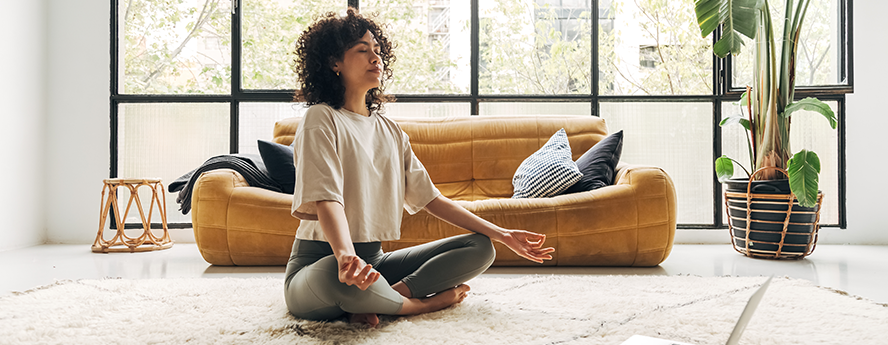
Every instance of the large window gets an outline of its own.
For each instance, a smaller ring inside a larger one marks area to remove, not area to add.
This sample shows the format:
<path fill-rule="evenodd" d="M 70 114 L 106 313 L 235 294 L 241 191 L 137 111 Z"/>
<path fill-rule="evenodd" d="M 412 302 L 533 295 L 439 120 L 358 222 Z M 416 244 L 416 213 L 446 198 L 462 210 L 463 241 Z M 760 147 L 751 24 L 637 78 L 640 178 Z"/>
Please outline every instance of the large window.
<path fill-rule="evenodd" d="M 610 131 L 624 130 L 623 162 L 661 166 L 671 175 L 677 190 L 679 228 L 725 228 L 722 190 L 713 173 L 713 160 L 725 153 L 742 160 L 745 141 L 739 128 L 719 128 L 718 121 L 740 111 L 736 103 L 750 80 L 751 43 L 740 56 L 718 59 L 710 51 L 714 37 L 702 38 L 697 27 L 693 0 L 274 0 L 112 0 L 111 96 L 111 176 L 159 176 L 168 184 L 217 154 L 258 154 L 256 139 L 271 139 L 274 121 L 304 114 L 304 105 L 292 102 L 295 81 L 292 52 L 299 34 L 320 14 L 330 11 L 343 13 L 349 5 L 385 24 L 397 48 L 394 78 L 387 91 L 396 95 L 397 102 L 386 105 L 387 115 L 416 117 L 571 114 L 603 117 Z M 822 161 L 821 188 L 826 196 L 821 217 L 823 225 L 844 227 L 844 96 L 853 90 L 850 41 L 851 3 L 847 0 L 812 0 L 800 43 L 796 98 L 816 96 L 831 106 L 840 120 L 838 131 L 830 129 L 820 116 L 800 114 L 793 118 L 792 150 L 815 149 Z M 167 194 L 170 227 L 190 228 L 190 216 L 179 213 L 176 194 Z M 782 2 L 771 0 L 772 16 L 782 16 Z"/>

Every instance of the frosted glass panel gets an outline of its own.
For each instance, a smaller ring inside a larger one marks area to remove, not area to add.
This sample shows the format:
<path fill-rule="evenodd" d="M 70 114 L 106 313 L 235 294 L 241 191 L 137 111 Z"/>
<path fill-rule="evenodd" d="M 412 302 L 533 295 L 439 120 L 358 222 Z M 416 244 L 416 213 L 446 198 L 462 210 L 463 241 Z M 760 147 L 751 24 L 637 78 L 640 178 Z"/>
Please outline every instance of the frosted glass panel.
<path fill-rule="evenodd" d="M 838 225 L 839 220 L 838 167 L 838 132 L 830 127 L 828 121 L 818 113 L 807 111 L 800 111 L 793 114 L 790 130 L 790 147 L 793 154 L 805 149 L 815 152 L 819 157 L 821 164 L 821 172 L 819 176 L 820 189 L 824 196 L 821 213 L 820 224 Z M 738 124 L 722 127 L 722 149 L 724 154 L 742 163 L 745 168 L 752 172 L 755 167 L 751 167 L 745 129 Z M 723 117 L 741 114 L 740 106 L 730 103 L 723 103 Z M 735 178 L 746 178 L 745 172 L 735 165 Z M 836 114 L 840 116 L 837 110 L 838 104 L 834 101 L 826 101 Z"/>
<path fill-rule="evenodd" d="M 592 115 L 591 103 L 587 102 L 492 102 L 479 103 L 480 109 L 480 115 Z"/>
<path fill-rule="evenodd" d="M 240 107 L 239 136 L 239 153 L 258 153 L 257 139 L 272 141 L 273 137 L 274 123 L 280 120 L 291 117 L 303 116 L 308 108 L 304 107 L 304 103 L 242 103 Z M 385 116 L 400 117 L 437 117 L 470 116 L 470 107 L 468 103 L 387 103 L 385 107 Z"/>
<path fill-rule="evenodd" d="M 470 103 L 415 103 L 411 102 L 400 103 L 397 102 L 393 103 L 389 103 L 385 105 L 385 115 L 395 117 L 443 117 L 470 116 L 471 112 Z"/>
<path fill-rule="evenodd" d="M 153 177 L 161 178 L 165 187 L 168 223 L 191 223 L 190 213 L 183 216 L 176 201 L 178 193 L 169 193 L 167 186 L 179 177 L 197 168 L 210 157 L 229 153 L 229 113 L 230 107 L 228 103 L 173 103 L 153 104 L 121 104 L 118 109 L 119 113 L 118 132 L 118 177 L 134 178 Z M 134 209 L 130 213 L 126 223 L 140 223 L 138 212 Z M 150 201 L 150 189 L 141 189 L 140 194 L 143 201 Z M 119 202 L 125 203 L 129 196 L 126 192 L 121 194 Z M 151 222 L 159 222 L 159 218 L 155 217 Z"/>
<path fill-rule="evenodd" d="M 671 178 L 675 186 L 677 198 L 677 220 L 679 224 L 713 224 L 713 171 L 714 165 L 712 159 L 712 110 L 711 103 L 600 103 L 601 117 L 605 119 L 609 132 L 624 131 L 624 138 L 621 161 L 626 163 L 657 166 L 663 168 Z"/>
<path fill-rule="evenodd" d="M 272 141 L 275 122 L 286 118 L 298 116 L 303 116 L 307 108 L 304 107 L 304 103 L 240 103 L 239 134 L 239 152 L 259 154 L 257 140 L 259 139 Z"/>

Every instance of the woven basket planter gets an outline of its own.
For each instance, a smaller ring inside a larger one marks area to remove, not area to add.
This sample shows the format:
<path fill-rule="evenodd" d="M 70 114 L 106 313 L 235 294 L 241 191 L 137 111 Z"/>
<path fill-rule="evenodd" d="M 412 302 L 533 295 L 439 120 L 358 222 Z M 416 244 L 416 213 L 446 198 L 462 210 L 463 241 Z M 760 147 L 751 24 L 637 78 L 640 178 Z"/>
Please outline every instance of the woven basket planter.
<path fill-rule="evenodd" d="M 788 182 L 784 191 L 777 190 L 757 193 L 752 191 L 753 184 L 746 182 L 746 193 L 729 190 L 725 192 L 726 211 L 728 218 L 728 223 L 734 249 L 740 253 L 750 257 L 774 259 L 801 259 L 811 254 L 816 246 L 819 224 L 820 211 L 824 194 L 818 193 L 817 206 L 808 208 L 800 206 L 794 194 L 788 190 Z M 769 170 L 777 170 L 786 175 L 786 170 L 773 167 L 765 167 L 754 172 L 750 178 L 761 172 Z"/>

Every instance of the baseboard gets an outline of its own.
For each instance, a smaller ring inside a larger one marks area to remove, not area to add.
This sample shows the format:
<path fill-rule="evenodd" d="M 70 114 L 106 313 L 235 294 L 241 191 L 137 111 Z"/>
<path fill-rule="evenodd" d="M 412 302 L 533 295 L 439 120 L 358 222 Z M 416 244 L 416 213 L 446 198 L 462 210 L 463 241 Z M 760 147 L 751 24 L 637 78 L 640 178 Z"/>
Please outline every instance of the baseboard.
<path fill-rule="evenodd" d="M 170 229 L 170 235 L 172 240 L 176 243 L 196 243 L 193 230 L 194 229 L 189 228 L 185 229 Z"/>
<path fill-rule="evenodd" d="M 677 229 L 673 243 L 676 244 L 730 244 L 731 238 L 727 229 Z M 878 239 L 860 238 L 861 237 L 847 229 L 842 229 L 834 227 L 824 227 L 819 230 L 817 243 L 822 244 L 845 245 L 888 245 L 888 241 Z"/>
<path fill-rule="evenodd" d="M 3 252 L 16 250 L 46 244 L 46 240 L 39 240 L 37 241 L 28 242 L 24 243 L 20 243 L 15 245 L 10 245 L 2 247 L 0 247 L 0 252 Z"/>
<path fill-rule="evenodd" d="M 169 229 L 170 236 L 174 243 L 196 243 L 193 232 L 194 229 L 188 228 L 186 229 Z M 143 230 L 141 229 L 128 229 L 124 231 L 127 237 L 137 237 L 141 235 Z M 106 230 L 106 234 L 105 239 L 110 240 L 113 233 Z M 152 232 L 157 236 L 162 235 L 162 230 L 156 230 L 156 229 Z"/>
<path fill-rule="evenodd" d="M 727 229 L 677 229 L 675 233 L 675 237 L 673 241 L 674 244 L 730 244 L 730 237 Z"/>

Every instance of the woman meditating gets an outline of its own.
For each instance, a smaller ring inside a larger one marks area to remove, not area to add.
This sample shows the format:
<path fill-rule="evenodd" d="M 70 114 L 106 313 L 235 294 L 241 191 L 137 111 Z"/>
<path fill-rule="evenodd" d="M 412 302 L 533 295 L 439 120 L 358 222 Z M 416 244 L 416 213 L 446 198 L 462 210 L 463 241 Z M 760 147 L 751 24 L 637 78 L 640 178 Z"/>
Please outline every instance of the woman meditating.
<path fill-rule="evenodd" d="M 296 67 L 300 89 L 295 98 L 310 106 L 296 132 L 294 141 L 296 177 L 292 215 L 301 219 L 286 270 L 285 299 L 289 310 L 295 317 L 313 320 L 331 320 L 347 314 L 350 321 L 375 326 L 379 321 L 377 314 L 412 315 L 440 310 L 463 300 L 470 288 L 463 283 L 481 274 L 493 263 L 495 255 L 491 240 L 499 241 L 522 257 L 540 263 L 550 259 L 554 248 L 543 248 L 544 235 L 521 230 L 504 229 L 478 217 L 442 195 L 433 184 L 427 172 L 412 151 L 409 139 L 396 123 L 382 115 L 384 102 L 392 98 L 383 94 L 383 83 L 393 75 L 390 65 L 395 59 L 391 43 L 379 25 L 350 8 L 344 18 L 330 12 L 306 29 L 296 43 Z M 473 232 L 387 253 L 381 251 L 381 241 L 399 240 L 403 208 L 412 214 L 423 210 L 449 223 Z"/>

